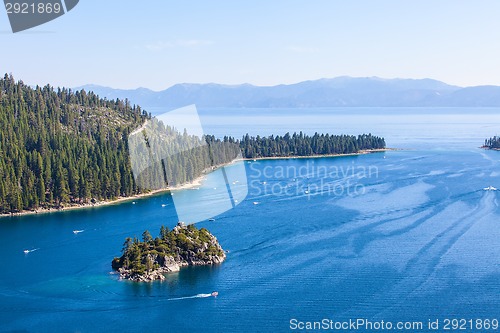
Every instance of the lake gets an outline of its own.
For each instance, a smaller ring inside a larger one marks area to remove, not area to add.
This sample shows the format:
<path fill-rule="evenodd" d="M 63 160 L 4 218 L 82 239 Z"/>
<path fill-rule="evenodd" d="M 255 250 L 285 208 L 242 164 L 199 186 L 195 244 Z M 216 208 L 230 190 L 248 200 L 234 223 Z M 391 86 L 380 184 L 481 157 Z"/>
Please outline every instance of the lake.
<path fill-rule="evenodd" d="M 442 331 L 446 319 L 499 320 L 500 314 L 500 261 L 499 192 L 482 190 L 490 185 L 500 188 L 500 152 L 478 149 L 484 139 L 500 133 L 500 108 L 420 108 L 338 108 L 334 109 L 201 109 L 200 114 L 206 134 L 241 136 L 246 133 L 264 135 L 297 131 L 359 134 L 366 132 L 385 137 L 388 146 L 406 149 L 359 156 L 312 159 L 267 160 L 245 163 L 249 185 L 249 197 L 235 208 L 197 226 L 209 228 L 228 252 L 228 259 L 221 266 L 188 268 L 167 276 L 166 281 L 147 284 L 120 281 L 111 271 L 111 259 L 119 255 L 125 238 L 141 234 L 146 228 L 156 235 L 161 225 L 173 227 L 177 219 L 171 195 L 165 194 L 100 208 L 0 219 L 0 332 L 133 332 L 138 331 L 193 332 L 290 332 L 292 323 L 327 320 L 339 322 L 361 319 L 372 321 L 424 323 L 412 332 L 431 332 L 427 322 L 438 320 Z M 193 209 L 209 204 L 209 191 L 216 173 L 208 175 L 201 190 L 185 190 L 181 195 L 193 197 Z M 220 297 L 198 297 L 217 290 Z M 358 332 L 374 331 L 362 326 Z M 24 249 L 36 250 L 25 255 Z M 77 235 L 72 230 L 84 230 Z"/>

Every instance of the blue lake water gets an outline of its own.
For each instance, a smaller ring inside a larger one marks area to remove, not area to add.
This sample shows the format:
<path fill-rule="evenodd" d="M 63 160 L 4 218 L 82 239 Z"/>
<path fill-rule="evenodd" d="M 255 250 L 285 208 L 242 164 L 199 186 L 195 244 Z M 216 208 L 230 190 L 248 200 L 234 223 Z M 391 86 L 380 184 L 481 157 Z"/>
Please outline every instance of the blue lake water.
<path fill-rule="evenodd" d="M 126 236 L 140 235 L 146 228 L 156 233 L 161 225 L 174 226 L 177 220 L 171 196 L 164 194 L 108 207 L 41 215 L 0 219 L 0 332 L 135 332 L 150 331 L 173 332 L 289 332 L 291 320 L 318 321 L 324 318 L 339 321 L 362 318 L 378 321 L 423 321 L 449 318 L 492 319 L 500 317 L 500 257 L 499 192 L 482 190 L 491 185 L 500 188 L 500 152 L 477 149 L 485 138 L 500 133 L 500 109 L 443 109 L 408 109 L 200 110 L 205 131 L 218 135 L 267 134 L 298 130 L 356 134 L 364 132 L 385 136 L 388 146 L 409 149 L 368 155 L 335 158 L 272 160 L 245 163 L 250 186 L 248 198 L 234 209 L 198 226 L 208 228 L 229 252 L 227 260 L 221 266 L 188 268 L 167 276 L 166 281 L 145 284 L 120 281 L 111 273 L 110 261 L 119 253 Z M 209 191 L 212 178 L 218 174 L 210 174 L 201 190 L 187 190 L 181 194 L 193 197 L 194 209 L 210 203 Z M 215 290 L 221 294 L 218 298 L 202 296 Z M 75 236 L 72 230 L 85 230 Z M 22 253 L 26 249 L 37 250 L 27 254 Z"/>

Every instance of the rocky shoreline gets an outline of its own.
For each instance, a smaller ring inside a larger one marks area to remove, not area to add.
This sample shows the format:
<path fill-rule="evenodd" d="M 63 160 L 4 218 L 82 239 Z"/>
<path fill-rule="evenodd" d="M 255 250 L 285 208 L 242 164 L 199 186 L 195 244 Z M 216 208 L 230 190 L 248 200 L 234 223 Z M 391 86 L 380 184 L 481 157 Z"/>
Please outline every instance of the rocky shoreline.
<path fill-rule="evenodd" d="M 195 266 L 212 265 L 221 264 L 225 260 L 225 256 L 222 258 L 218 258 L 213 260 L 205 261 L 193 261 L 189 262 L 183 261 L 176 261 L 171 257 L 165 260 L 165 265 L 158 268 L 149 272 L 142 274 L 135 274 L 130 270 L 122 268 L 118 269 L 119 276 L 121 280 L 129 280 L 137 282 L 151 282 L 157 280 L 165 280 L 165 274 L 177 272 L 183 267 L 190 266 Z"/>
<path fill-rule="evenodd" d="M 191 266 L 218 265 L 222 263 L 226 258 L 226 254 L 218 242 L 217 238 L 205 229 L 198 229 L 193 225 L 186 226 L 181 221 L 172 231 L 168 231 L 166 228 L 162 227 L 159 237 L 152 239 L 148 232 L 143 233 L 143 241 L 139 242 L 137 238 L 133 239 L 129 238 L 125 241 L 123 255 L 119 258 L 115 258 L 112 262 L 112 268 L 119 273 L 120 279 L 138 282 L 151 282 L 157 280 L 165 280 L 165 274 L 179 271 L 182 267 Z"/>

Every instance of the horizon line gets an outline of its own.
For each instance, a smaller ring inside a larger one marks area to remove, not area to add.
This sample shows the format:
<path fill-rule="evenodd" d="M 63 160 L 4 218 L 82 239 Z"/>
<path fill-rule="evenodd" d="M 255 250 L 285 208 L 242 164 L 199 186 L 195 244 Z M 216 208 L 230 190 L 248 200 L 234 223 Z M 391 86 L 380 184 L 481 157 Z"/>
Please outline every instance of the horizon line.
<path fill-rule="evenodd" d="M 182 85 L 215 85 L 231 87 L 246 86 L 246 85 L 255 87 L 264 88 L 283 86 L 289 86 L 307 82 L 312 82 L 324 80 L 347 79 L 377 79 L 382 81 L 409 80 L 417 81 L 430 80 L 445 84 L 451 87 L 464 88 L 474 87 L 491 86 L 500 87 L 500 85 L 495 85 L 487 84 L 464 86 L 450 84 L 444 81 L 427 77 L 421 78 L 405 78 L 399 77 L 389 78 L 377 76 L 357 76 L 342 75 L 334 77 L 324 77 L 316 79 L 311 79 L 298 81 L 291 83 L 283 83 L 267 85 L 262 85 L 250 83 L 248 82 L 231 84 L 225 83 L 218 83 L 213 81 L 207 82 L 179 82 L 160 90 L 156 90 L 148 87 L 141 86 L 134 88 L 119 88 L 111 86 L 93 83 L 89 83 L 69 88 L 74 89 L 81 89 L 88 86 L 94 86 L 102 88 L 109 88 L 115 90 L 133 91 L 143 89 L 145 89 L 156 93 L 165 91 L 175 86 Z"/>

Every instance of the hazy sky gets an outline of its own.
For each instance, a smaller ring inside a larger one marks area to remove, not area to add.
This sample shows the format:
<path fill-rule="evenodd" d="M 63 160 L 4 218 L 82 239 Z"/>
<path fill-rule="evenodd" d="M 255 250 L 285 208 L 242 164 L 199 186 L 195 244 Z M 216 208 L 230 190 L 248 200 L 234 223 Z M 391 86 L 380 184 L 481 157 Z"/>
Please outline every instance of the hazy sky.
<path fill-rule="evenodd" d="M 148 87 L 157 91 L 182 82 L 239 84 L 246 82 L 259 85 L 269 85 L 338 76 L 376 76 L 388 78 L 433 78 L 461 86 L 491 84 L 500 86 L 500 1 L 496 0 L 430 0 L 409 1 L 393 0 L 307 0 L 229 0 L 132 1 L 128 0 L 80 0 L 80 4 L 61 18 L 23 33 L 11 34 L 5 9 L 0 9 L 0 73 L 10 72 L 27 83 L 75 86 L 91 83 L 120 88 Z"/>

